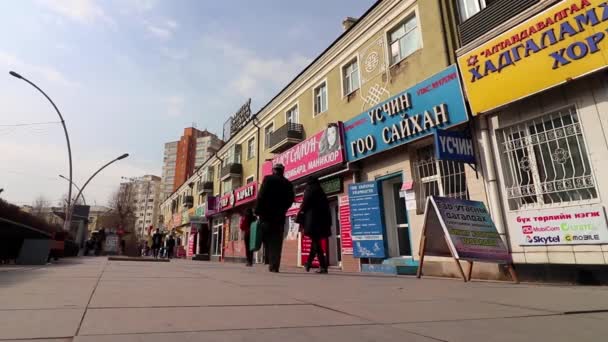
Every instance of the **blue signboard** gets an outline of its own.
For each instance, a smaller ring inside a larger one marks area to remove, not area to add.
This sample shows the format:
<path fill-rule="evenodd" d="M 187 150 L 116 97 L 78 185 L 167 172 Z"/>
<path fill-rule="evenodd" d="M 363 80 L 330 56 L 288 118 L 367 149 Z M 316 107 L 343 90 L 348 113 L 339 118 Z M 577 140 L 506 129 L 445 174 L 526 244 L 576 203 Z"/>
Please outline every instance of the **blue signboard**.
<path fill-rule="evenodd" d="M 428 79 L 357 116 L 345 123 L 345 141 L 348 162 L 352 162 L 418 139 L 434 133 L 435 129 L 442 128 L 444 129 L 467 121 L 468 117 L 465 105 L 457 67 L 453 65 Z"/>
<path fill-rule="evenodd" d="M 358 183 L 349 185 L 349 201 L 351 217 L 351 233 L 353 245 L 353 256 L 359 258 L 386 258 L 385 250 L 384 235 L 379 192 L 377 182 L 373 182 Z"/>
<path fill-rule="evenodd" d="M 475 164 L 475 156 L 472 138 L 468 135 L 462 132 L 450 131 L 446 131 L 441 129 L 437 129 L 435 135 L 435 152 L 437 160 L 445 160 L 456 161 L 471 164 Z"/>

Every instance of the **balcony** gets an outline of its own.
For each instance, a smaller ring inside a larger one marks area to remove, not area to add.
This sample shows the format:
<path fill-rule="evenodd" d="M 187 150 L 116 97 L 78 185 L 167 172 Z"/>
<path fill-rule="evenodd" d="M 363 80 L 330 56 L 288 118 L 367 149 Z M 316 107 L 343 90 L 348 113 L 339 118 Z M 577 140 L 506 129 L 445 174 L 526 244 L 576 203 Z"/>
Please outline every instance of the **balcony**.
<path fill-rule="evenodd" d="M 220 177 L 222 181 L 226 180 L 230 178 L 237 178 L 242 177 L 243 169 L 241 164 L 239 163 L 231 163 L 227 165 L 222 167 L 221 170 Z"/>
<path fill-rule="evenodd" d="M 198 183 L 197 187 L 199 194 L 208 193 L 212 193 L 214 189 L 214 183 L 211 181 L 202 181 Z"/>
<path fill-rule="evenodd" d="M 280 153 L 303 141 L 304 135 L 303 125 L 299 124 L 292 123 L 288 123 L 270 134 L 268 141 L 268 147 L 272 153 Z"/>
<path fill-rule="evenodd" d="M 192 208 L 194 204 L 194 200 L 193 196 L 184 196 L 183 207 L 186 208 Z"/>
<path fill-rule="evenodd" d="M 462 46 L 465 46 L 501 24 L 525 11 L 534 5 L 540 2 L 540 0 L 493 0 L 488 6 L 469 18 L 459 25 L 459 33 Z"/>

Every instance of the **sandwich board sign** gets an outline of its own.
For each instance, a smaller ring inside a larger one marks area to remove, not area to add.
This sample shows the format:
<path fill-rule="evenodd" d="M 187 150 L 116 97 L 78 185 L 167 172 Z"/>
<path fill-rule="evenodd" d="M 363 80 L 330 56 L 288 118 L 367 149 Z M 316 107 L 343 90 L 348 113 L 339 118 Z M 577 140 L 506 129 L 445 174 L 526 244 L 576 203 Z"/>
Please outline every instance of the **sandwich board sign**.
<path fill-rule="evenodd" d="M 507 265 L 513 279 L 517 281 L 516 275 L 513 269 L 511 256 L 488 212 L 483 202 L 442 197 L 430 196 L 427 200 L 424 217 L 424 224 L 421 241 L 420 252 L 420 264 L 417 275 L 420 279 L 425 255 L 454 258 L 458 269 L 465 282 L 471 279 L 473 262 L 487 262 Z M 466 277 L 459 260 L 467 261 L 469 265 L 468 275 Z"/>

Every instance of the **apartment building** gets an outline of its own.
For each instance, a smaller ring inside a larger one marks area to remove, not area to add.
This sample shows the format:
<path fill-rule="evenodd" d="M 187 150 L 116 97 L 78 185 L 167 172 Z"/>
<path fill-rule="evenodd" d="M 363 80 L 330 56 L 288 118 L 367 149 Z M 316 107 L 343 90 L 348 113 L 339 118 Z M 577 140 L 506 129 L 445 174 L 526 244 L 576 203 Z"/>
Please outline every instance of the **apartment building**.
<path fill-rule="evenodd" d="M 179 141 L 171 142 L 165 144 L 165 148 L 163 162 L 163 198 L 165 198 L 175 191 L 180 186 L 194 173 L 194 170 L 200 166 L 215 153 L 219 150 L 223 143 L 216 135 L 211 133 L 206 130 L 201 131 L 193 127 L 184 128 L 184 133 Z"/>
<path fill-rule="evenodd" d="M 137 235 L 139 239 L 145 239 L 151 235 L 152 230 L 159 227 L 161 222 L 159 208 L 161 201 L 161 178 L 154 175 L 145 175 L 137 178 L 130 178 L 127 182 L 121 183 L 121 191 L 127 191 L 131 193 L 129 197 L 132 202 L 134 210 L 135 222 L 134 231 Z"/>

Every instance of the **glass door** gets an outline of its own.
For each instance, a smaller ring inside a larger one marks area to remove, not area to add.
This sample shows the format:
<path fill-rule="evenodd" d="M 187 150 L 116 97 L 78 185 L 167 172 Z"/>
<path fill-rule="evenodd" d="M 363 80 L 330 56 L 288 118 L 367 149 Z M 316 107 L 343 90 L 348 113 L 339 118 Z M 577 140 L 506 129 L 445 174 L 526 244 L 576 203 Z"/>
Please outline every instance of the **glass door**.
<path fill-rule="evenodd" d="M 400 192 L 402 184 L 402 176 L 391 178 L 381 182 L 386 232 L 388 245 L 388 257 L 412 256 L 409 234 L 409 226 L 407 220 L 406 208 L 404 199 L 400 197 Z"/>

